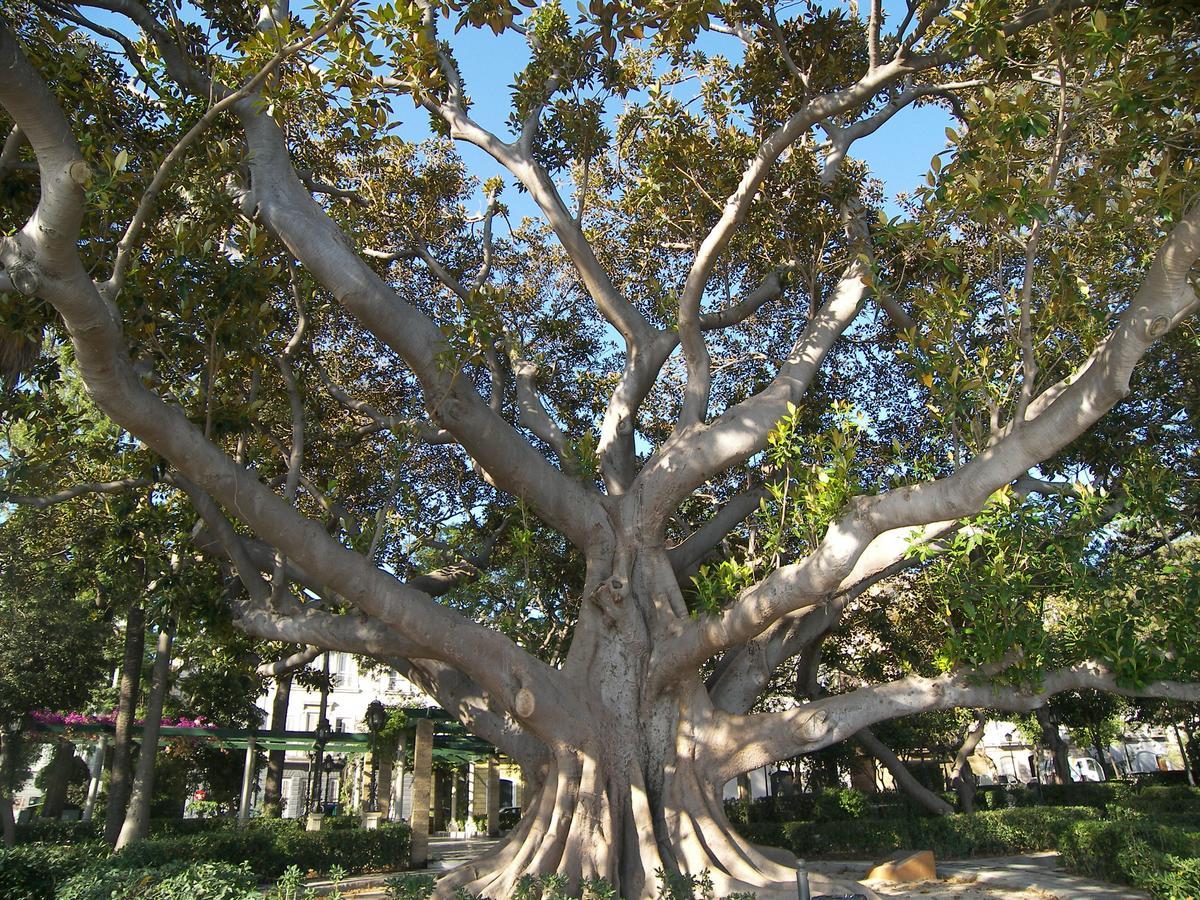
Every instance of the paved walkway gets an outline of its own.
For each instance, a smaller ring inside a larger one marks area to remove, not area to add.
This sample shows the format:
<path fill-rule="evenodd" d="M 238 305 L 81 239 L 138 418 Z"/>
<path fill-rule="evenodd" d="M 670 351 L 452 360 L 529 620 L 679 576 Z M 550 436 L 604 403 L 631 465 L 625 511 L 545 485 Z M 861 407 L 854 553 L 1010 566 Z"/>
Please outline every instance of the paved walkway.
<path fill-rule="evenodd" d="M 1144 900 L 1150 895 L 1129 888 L 1091 880 L 1059 869 L 1057 853 L 1043 853 L 1020 856 L 937 861 L 938 881 L 901 884 L 868 883 L 882 897 L 899 897 L 918 896 L 956 898 L 988 898 L 1057 900 Z M 810 870 L 851 879 L 863 879 L 874 863 L 868 861 L 813 861 L 808 864 Z"/>
<path fill-rule="evenodd" d="M 937 863 L 938 881 L 901 884 L 868 884 L 881 898 L 904 897 L 952 898 L 956 900 L 1147 900 L 1148 894 L 1072 875 L 1059 869 L 1057 854 L 1044 853 L 1020 856 L 941 861 Z M 436 876 L 484 853 L 498 842 L 492 838 L 454 839 L 444 837 L 430 837 L 430 867 L 414 873 L 384 873 L 352 877 L 342 881 L 342 891 L 357 900 L 385 900 L 387 894 L 384 883 L 396 874 L 427 874 Z M 812 873 L 853 881 L 862 879 L 874 863 L 870 861 L 845 861 L 811 860 L 807 865 Z M 307 883 L 322 897 L 333 887 L 327 880 Z"/>
<path fill-rule="evenodd" d="M 343 894 L 350 893 L 357 900 L 382 900 L 388 896 L 384 885 L 387 880 L 398 875 L 430 875 L 437 877 L 446 871 L 484 854 L 498 843 L 500 839 L 484 838 L 471 838 L 465 839 L 431 836 L 429 840 L 429 855 L 428 868 L 403 872 L 377 873 L 346 878 L 340 883 Z M 329 880 L 315 880 L 306 882 L 320 897 L 331 891 L 333 886 Z"/>

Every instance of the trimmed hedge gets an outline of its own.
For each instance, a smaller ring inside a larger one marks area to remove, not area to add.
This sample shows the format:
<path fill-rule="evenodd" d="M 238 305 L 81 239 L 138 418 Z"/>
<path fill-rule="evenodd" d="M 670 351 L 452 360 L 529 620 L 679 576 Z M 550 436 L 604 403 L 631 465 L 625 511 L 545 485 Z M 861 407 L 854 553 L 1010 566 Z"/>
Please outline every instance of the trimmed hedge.
<path fill-rule="evenodd" d="M 335 865 L 350 873 L 406 868 L 409 862 L 410 830 L 405 824 L 386 824 L 377 829 L 337 828 L 308 833 L 297 824 L 273 824 L 242 829 L 215 827 L 204 833 L 149 838 L 110 856 L 107 845 L 95 841 L 69 845 L 29 844 L 0 855 L 0 897 L 27 898 L 8 884 L 42 884 L 47 878 L 62 891 L 67 883 L 84 876 L 118 886 L 129 880 L 134 884 L 148 872 L 172 865 L 171 876 L 210 863 L 245 870 L 256 883 L 276 880 L 291 865 L 302 871 L 324 873 Z M 30 893 L 27 900 L 40 900 L 45 894 Z"/>
<path fill-rule="evenodd" d="M 374 830 L 344 828 L 307 832 L 298 827 L 282 827 L 217 830 L 194 835 L 154 838 L 134 844 L 111 857 L 107 863 L 110 867 L 145 868 L 176 861 L 199 862 L 248 863 L 255 876 L 263 881 L 274 880 L 290 866 L 296 865 L 303 871 L 325 872 L 336 864 L 349 873 L 405 868 L 409 863 L 410 829 L 404 824 L 388 824 Z"/>
<path fill-rule="evenodd" d="M 31 844 L 75 844 L 98 840 L 102 837 L 103 819 L 87 822 L 63 822 L 51 820 L 36 821 L 16 827 L 16 841 L 18 845 Z M 181 819 L 177 818 L 151 819 L 149 832 L 151 837 L 179 836 L 238 830 L 236 817 L 224 816 L 219 817 Z M 246 824 L 251 829 L 294 830 L 302 828 L 304 822 L 299 819 L 265 818 L 250 818 Z M 323 820 L 322 831 L 358 828 L 360 823 L 355 816 L 328 816 Z"/>
<path fill-rule="evenodd" d="M 1085 807 L 1024 807 L 1011 809 L 980 812 L 974 814 L 924 818 L 899 818 L 818 823 L 813 822 L 759 823 L 740 827 L 741 832 L 752 841 L 787 848 L 800 857 L 829 856 L 856 857 L 876 857 L 904 848 L 930 849 L 940 857 L 959 857 L 981 855 L 1006 855 L 1056 849 L 1061 834 L 1079 820 L 1098 820 L 1097 810 Z"/>
<path fill-rule="evenodd" d="M 1072 871 L 1109 881 L 1128 884 L 1148 891 L 1161 900 L 1192 900 L 1200 896 L 1200 832 L 1138 819 L 1126 819 L 1109 822 L 1080 822 L 1064 834 L 1059 849 L 1063 863 Z"/>

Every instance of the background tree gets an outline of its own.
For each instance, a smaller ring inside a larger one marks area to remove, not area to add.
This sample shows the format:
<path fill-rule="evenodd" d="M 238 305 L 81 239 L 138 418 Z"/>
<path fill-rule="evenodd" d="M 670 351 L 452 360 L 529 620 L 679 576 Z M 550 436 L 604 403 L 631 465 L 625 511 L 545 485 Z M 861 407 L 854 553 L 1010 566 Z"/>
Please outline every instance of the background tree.
<path fill-rule="evenodd" d="M 235 570 L 246 592 L 232 599 L 238 626 L 260 638 L 366 654 L 394 666 L 531 773 L 530 810 L 505 845 L 440 884 L 504 897 L 524 872 L 609 877 L 626 897 L 650 894 L 656 869 L 712 872 L 720 890 L 792 881 L 793 874 L 732 832 L 720 804 L 721 785 L 746 770 L 831 746 L 883 720 L 950 707 L 1033 709 L 1067 689 L 1193 699 L 1198 650 L 1180 615 L 1195 605 L 1195 580 L 1151 552 L 1149 594 L 1079 551 L 1119 491 L 1140 503 L 1128 480 L 1091 485 L 1086 466 L 1121 444 L 1114 432 L 1078 441 L 1118 404 L 1169 473 L 1194 460 L 1193 348 L 1200 210 L 1194 202 L 1196 22 L 1175 4 L 919 3 L 889 17 L 878 2 L 846 10 L 729 4 L 597 3 L 573 21 L 557 3 L 327 3 L 309 11 L 198 2 L 176 12 L 129 0 L 32 3 L 0 31 L 0 95 L 12 139 L 0 276 L 13 332 L 54 354 L 64 345 L 96 405 L 160 459 L 161 492 L 183 491 L 206 526 L 196 537 Z M 896 617 L 931 611 L 939 650 L 921 668 L 855 684 L 822 683 L 822 643 L 860 596 L 901 571 L 926 580 Z M 943 103 L 957 122 L 905 216 L 891 219 L 853 146 L 909 105 Z M 480 123 L 451 33 L 481 27 L 529 48 L 514 84 L 507 134 Z M 538 219 L 509 225 L 502 180 L 468 176 L 451 142 L 482 149 L 538 210 Z M 783 665 L 804 676 L 786 709 L 751 710 Z M 390 131 L 409 101 L 433 120 L 435 138 L 413 145 Z M 1029 566 L 1057 542 L 1064 546 L 1049 581 Z M 1105 589 L 1082 596 L 1061 589 L 1070 577 Z M 722 35 L 730 56 L 703 49 Z M 1167 481 L 1150 501 L 1170 505 Z"/>
<path fill-rule="evenodd" d="M 104 625 L 98 614 L 94 585 L 81 568 L 75 540 L 86 541 L 86 530 L 75 516 L 60 516 L 77 521 L 59 523 L 58 537 L 67 539 L 56 554 L 45 555 L 46 545 L 41 539 L 42 516 L 20 509 L 4 523 L 5 540 L 0 543 L 0 742 L 0 820 L 6 847 L 14 842 L 12 794 L 27 773 L 20 771 L 21 743 L 30 723 L 27 717 L 34 711 L 72 709 L 84 702 L 90 689 L 105 674 Z"/>

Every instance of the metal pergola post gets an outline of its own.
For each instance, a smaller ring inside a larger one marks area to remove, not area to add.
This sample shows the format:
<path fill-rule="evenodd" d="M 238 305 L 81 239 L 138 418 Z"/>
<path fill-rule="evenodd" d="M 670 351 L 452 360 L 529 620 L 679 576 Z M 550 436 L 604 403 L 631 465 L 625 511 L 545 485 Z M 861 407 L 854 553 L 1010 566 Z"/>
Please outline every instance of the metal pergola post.
<path fill-rule="evenodd" d="M 249 819 L 254 780 L 256 745 L 256 737 L 252 732 L 248 737 L 246 749 L 243 775 L 237 821 L 240 825 L 244 825 Z"/>

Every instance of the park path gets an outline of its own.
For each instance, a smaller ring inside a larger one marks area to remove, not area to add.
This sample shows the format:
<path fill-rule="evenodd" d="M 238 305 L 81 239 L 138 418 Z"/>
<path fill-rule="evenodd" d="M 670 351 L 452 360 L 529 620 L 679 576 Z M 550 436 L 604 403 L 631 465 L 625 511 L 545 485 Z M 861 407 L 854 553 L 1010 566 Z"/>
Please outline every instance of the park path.
<path fill-rule="evenodd" d="M 1059 867 L 1057 854 L 1052 852 L 1017 856 L 937 861 L 938 881 L 897 884 L 867 883 L 881 897 L 933 897 L 960 900 L 1091 900 L 1146 900 L 1150 895 L 1130 888 L 1092 880 L 1066 872 Z M 807 865 L 811 871 L 851 879 L 863 879 L 873 864 L 869 861 L 812 861 Z"/>
<path fill-rule="evenodd" d="M 1059 869 L 1057 853 L 1044 853 L 1018 856 L 937 861 L 938 881 L 898 884 L 870 883 L 870 888 L 881 898 L 907 897 L 944 898 L 948 900 L 1147 900 L 1148 894 L 1071 874 Z M 438 875 L 481 855 L 495 845 L 496 840 L 483 838 L 463 839 L 430 837 L 430 867 L 415 874 Z M 386 900 L 384 882 L 398 872 L 351 877 L 342 882 L 342 893 L 357 900 Z M 846 880 L 862 879 L 874 863 L 865 860 L 849 861 L 813 860 L 806 865 L 813 874 Z M 333 886 L 327 881 L 308 882 L 323 896 Z"/>

